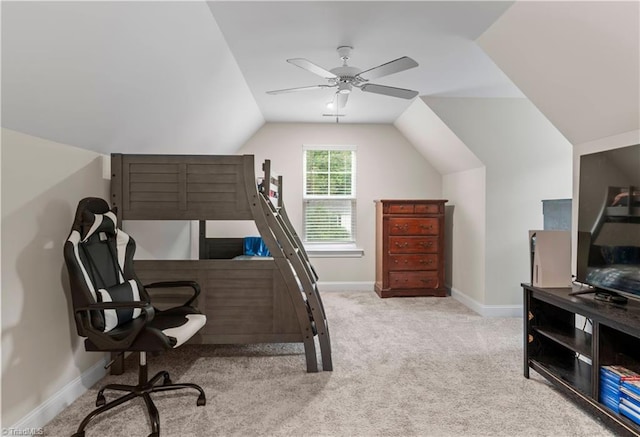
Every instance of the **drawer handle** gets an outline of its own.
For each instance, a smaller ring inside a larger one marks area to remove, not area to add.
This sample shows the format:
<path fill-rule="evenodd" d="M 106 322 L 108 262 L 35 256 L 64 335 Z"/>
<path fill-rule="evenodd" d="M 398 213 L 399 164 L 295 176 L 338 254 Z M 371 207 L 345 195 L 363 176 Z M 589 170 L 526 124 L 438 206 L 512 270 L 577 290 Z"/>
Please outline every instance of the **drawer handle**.
<path fill-rule="evenodd" d="M 433 246 L 433 242 L 429 241 L 430 242 L 420 242 L 419 245 L 423 247 L 431 247 Z"/>
<path fill-rule="evenodd" d="M 432 259 L 424 260 L 426 259 L 421 259 L 420 262 L 422 264 L 433 264 L 433 260 Z"/>
<path fill-rule="evenodd" d="M 397 230 L 407 231 L 408 229 L 408 224 L 400 225 L 395 223 L 394 228 Z"/>
<path fill-rule="evenodd" d="M 404 248 L 408 246 L 408 242 L 401 243 L 397 242 L 395 242 L 395 246 L 399 248 Z"/>
<path fill-rule="evenodd" d="M 429 230 L 433 229 L 433 225 L 428 225 L 422 224 L 419 226 L 423 229 L 429 229 Z"/>

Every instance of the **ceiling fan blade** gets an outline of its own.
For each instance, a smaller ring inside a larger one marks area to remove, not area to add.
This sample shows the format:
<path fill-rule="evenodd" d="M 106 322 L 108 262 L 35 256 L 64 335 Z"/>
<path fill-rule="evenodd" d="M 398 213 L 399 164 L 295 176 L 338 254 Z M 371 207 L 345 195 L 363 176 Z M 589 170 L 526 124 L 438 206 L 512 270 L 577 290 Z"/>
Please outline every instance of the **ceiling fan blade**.
<path fill-rule="evenodd" d="M 400 72 L 418 66 L 417 62 L 411 58 L 405 56 L 359 73 L 356 76 L 368 81 L 369 80 Z"/>
<path fill-rule="evenodd" d="M 299 87 L 286 89 L 267 91 L 267 94 L 271 94 L 271 95 L 287 93 L 294 92 L 312 90 L 316 89 L 329 88 L 334 86 L 328 85 L 313 85 L 315 86 Z"/>
<path fill-rule="evenodd" d="M 287 62 L 306 70 L 319 76 L 328 79 L 333 79 L 338 77 L 329 71 L 303 58 L 294 58 L 292 59 L 288 59 Z"/>
<path fill-rule="evenodd" d="M 411 99 L 415 97 L 419 94 L 418 91 L 411 90 L 393 87 L 374 84 L 366 84 L 361 87 L 361 91 L 385 95 L 395 97 L 406 99 Z"/>
<path fill-rule="evenodd" d="M 349 95 L 350 94 L 345 94 L 341 93 L 337 92 L 339 93 L 336 93 L 336 98 L 338 106 L 338 108 L 342 109 L 346 106 Z"/>

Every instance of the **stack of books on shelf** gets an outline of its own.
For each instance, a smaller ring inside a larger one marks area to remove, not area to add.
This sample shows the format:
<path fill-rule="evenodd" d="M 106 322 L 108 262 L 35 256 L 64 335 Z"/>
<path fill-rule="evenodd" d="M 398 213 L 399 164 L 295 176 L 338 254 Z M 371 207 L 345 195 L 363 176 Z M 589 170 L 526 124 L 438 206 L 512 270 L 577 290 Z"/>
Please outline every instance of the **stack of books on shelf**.
<path fill-rule="evenodd" d="M 640 374 L 632 371 L 622 366 L 614 365 L 600 367 L 600 402 L 615 412 L 624 415 L 636 423 L 640 424 Z"/>
<path fill-rule="evenodd" d="M 623 381 L 620 390 L 620 396 L 619 413 L 627 417 L 636 423 L 640 425 L 640 380 L 634 380 L 632 381 Z"/>

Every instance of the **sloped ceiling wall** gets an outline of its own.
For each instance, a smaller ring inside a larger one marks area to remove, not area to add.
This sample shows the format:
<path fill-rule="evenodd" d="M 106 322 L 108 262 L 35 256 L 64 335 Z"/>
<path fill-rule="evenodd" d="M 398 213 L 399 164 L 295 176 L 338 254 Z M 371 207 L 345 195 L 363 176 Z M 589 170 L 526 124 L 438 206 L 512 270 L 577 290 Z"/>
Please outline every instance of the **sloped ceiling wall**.
<path fill-rule="evenodd" d="M 234 153 L 265 121 L 210 11 L 205 2 L 2 2 L 2 126 L 35 136 L 103 153 L 118 151 L 130 153 Z"/>
<path fill-rule="evenodd" d="M 508 76 L 563 134 L 574 145 L 634 130 L 640 129 L 640 1 L 521 2 L 511 6 L 477 41 Z"/>
<path fill-rule="evenodd" d="M 422 98 L 417 98 L 405 112 L 394 123 L 395 127 L 402 133 L 439 173 L 443 175 L 483 167 L 482 163 L 474 154 L 438 116 L 425 102 Z"/>

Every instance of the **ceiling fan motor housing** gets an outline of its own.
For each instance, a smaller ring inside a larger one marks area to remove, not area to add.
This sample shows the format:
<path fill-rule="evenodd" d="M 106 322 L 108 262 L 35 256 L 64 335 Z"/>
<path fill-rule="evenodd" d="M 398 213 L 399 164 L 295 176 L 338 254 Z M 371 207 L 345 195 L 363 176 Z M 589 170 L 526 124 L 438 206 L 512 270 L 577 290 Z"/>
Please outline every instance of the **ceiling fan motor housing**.
<path fill-rule="evenodd" d="M 360 85 L 364 81 L 356 75 L 362 71 L 359 68 L 350 66 L 342 66 L 334 68 L 329 71 L 339 77 L 333 80 L 339 85 L 343 83 L 356 86 Z"/>

